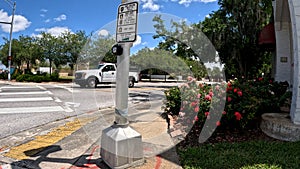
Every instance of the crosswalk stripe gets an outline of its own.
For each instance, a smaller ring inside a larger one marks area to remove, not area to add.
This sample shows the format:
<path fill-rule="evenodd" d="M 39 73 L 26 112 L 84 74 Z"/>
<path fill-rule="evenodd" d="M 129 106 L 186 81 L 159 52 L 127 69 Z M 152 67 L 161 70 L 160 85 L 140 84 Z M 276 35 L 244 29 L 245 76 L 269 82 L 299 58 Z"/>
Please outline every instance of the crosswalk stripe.
<path fill-rule="evenodd" d="M 0 102 L 22 102 L 37 101 L 50 101 L 54 99 L 51 97 L 32 97 L 34 98 L 30 97 L 32 98 L 4 98 L 0 99 Z"/>
<path fill-rule="evenodd" d="M 64 109 L 60 106 L 48 106 L 46 107 L 26 107 L 10 108 L 1 108 L 0 110 L 0 114 L 4 114 L 17 113 L 15 114 L 20 113 L 18 114 L 27 113 L 36 113 L 53 112 L 64 111 Z"/>
<path fill-rule="evenodd" d="M 38 87 L 34 86 L 2 86 L 1 89 L 30 89 L 31 88 L 32 89 L 36 89 Z"/>
<path fill-rule="evenodd" d="M 54 94 L 52 92 L 48 91 L 43 91 L 39 92 L 9 92 L 1 93 L 0 91 L 0 95 L 32 95 L 47 94 Z"/>
<path fill-rule="evenodd" d="M 2 92 L 0 91 L 0 96 L 11 96 L 13 97 L 5 98 L 0 98 L 0 103 L 17 102 L 28 102 L 45 101 L 49 101 L 62 102 L 59 98 L 53 97 L 36 97 L 39 95 L 53 95 L 53 93 L 45 88 L 41 86 L 37 85 L 38 86 L 6 86 L 0 87 L 0 90 L 3 89 L 24 89 L 27 91 L 23 91 L 17 92 L 18 91 L 10 92 Z M 63 111 L 67 112 L 71 112 L 72 109 L 68 108 L 66 109 L 60 106 L 45 106 L 43 107 L 21 107 L 1 108 L 0 110 L 0 114 L 13 114 L 34 113 L 38 113 L 55 112 L 59 112 Z M 37 88 L 41 90 L 43 91 L 29 91 L 32 89 L 37 89 Z M 26 95 L 28 96 L 26 97 L 22 97 L 20 95 Z M 31 97 L 27 95 L 35 95 L 34 97 Z M 20 97 L 14 97 L 16 96 L 20 96 Z"/>

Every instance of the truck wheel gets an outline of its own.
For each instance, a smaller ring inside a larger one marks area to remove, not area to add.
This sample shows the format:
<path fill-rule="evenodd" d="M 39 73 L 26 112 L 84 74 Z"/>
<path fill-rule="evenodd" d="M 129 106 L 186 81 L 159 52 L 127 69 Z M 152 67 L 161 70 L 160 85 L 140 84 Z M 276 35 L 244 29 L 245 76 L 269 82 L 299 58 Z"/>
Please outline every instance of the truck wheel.
<path fill-rule="evenodd" d="M 128 87 L 130 88 L 134 87 L 134 82 L 135 84 L 134 78 L 130 78 L 129 80 L 129 84 Z"/>
<path fill-rule="evenodd" d="M 96 88 L 97 86 L 97 79 L 94 77 L 90 77 L 92 78 L 88 78 L 87 83 L 88 87 L 91 88 Z"/>

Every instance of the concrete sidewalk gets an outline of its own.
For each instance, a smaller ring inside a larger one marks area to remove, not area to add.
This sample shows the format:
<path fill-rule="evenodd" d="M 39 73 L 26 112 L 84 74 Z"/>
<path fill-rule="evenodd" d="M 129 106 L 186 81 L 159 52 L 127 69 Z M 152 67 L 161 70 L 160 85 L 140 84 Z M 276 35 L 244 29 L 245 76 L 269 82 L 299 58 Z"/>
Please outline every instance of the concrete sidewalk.
<path fill-rule="evenodd" d="M 114 109 L 109 108 L 89 113 L 59 121 L 56 121 L 42 126 L 28 130 L 0 140 L 0 169 L 16 169 L 20 168 L 45 169 L 62 169 L 109 168 L 102 160 L 100 155 L 101 141 L 101 136 L 102 130 L 113 124 L 114 118 Z M 178 157 L 171 138 L 167 131 L 167 125 L 164 119 L 160 118 L 161 109 L 160 104 L 150 103 L 145 102 L 129 106 L 129 116 L 130 126 L 142 135 L 144 157 L 145 161 L 143 165 L 130 168 L 143 169 L 174 169 L 181 168 Z"/>

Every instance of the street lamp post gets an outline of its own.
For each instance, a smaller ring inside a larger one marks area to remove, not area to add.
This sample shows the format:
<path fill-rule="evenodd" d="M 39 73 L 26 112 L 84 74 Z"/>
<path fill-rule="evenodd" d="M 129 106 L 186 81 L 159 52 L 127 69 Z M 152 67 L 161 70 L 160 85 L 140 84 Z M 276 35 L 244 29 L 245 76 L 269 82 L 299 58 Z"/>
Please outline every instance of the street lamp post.
<path fill-rule="evenodd" d="M 8 60 L 8 81 L 12 80 L 11 79 L 10 68 L 11 70 L 11 61 L 12 57 L 11 56 L 12 40 L 13 25 L 14 19 L 14 15 L 16 8 L 16 2 L 13 2 L 9 0 L 5 0 L 13 9 L 12 14 L 12 18 L 11 22 L 0 22 L 0 23 L 5 24 L 9 24 L 11 25 L 10 29 L 9 42 Z"/>

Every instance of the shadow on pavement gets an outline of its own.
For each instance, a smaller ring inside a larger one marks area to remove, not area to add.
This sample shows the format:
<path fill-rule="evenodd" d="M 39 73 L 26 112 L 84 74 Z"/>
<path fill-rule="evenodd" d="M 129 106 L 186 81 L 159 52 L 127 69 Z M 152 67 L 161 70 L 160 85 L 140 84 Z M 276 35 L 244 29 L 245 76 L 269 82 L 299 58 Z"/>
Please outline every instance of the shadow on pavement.
<path fill-rule="evenodd" d="M 52 164 L 54 166 L 58 166 L 63 163 L 71 165 L 70 169 L 79 169 L 90 168 L 90 167 L 94 168 L 109 169 L 109 167 L 103 162 L 101 158 L 99 159 L 92 159 L 93 154 L 84 155 L 69 159 L 65 158 L 57 158 L 47 157 L 51 154 L 62 150 L 60 146 L 54 145 L 53 146 L 38 148 L 40 149 L 34 149 L 27 151 L 23 152 L 28 156 L 31 157 L 36 158 L 35 160 L 31 159 L 27 159 L 11 163 L 11 168 L 14 169 L 18 169 L 22 168 L 27 169 L 42 169 L 41 164 L 44 163 L 49 163 L 47 164 L 42 164 L 48 167 L 46 168 L 52 168 Z M 65 167 L 60 167 L 62 168 L 56 168 L 59 169 L 65 169 Z"/>

